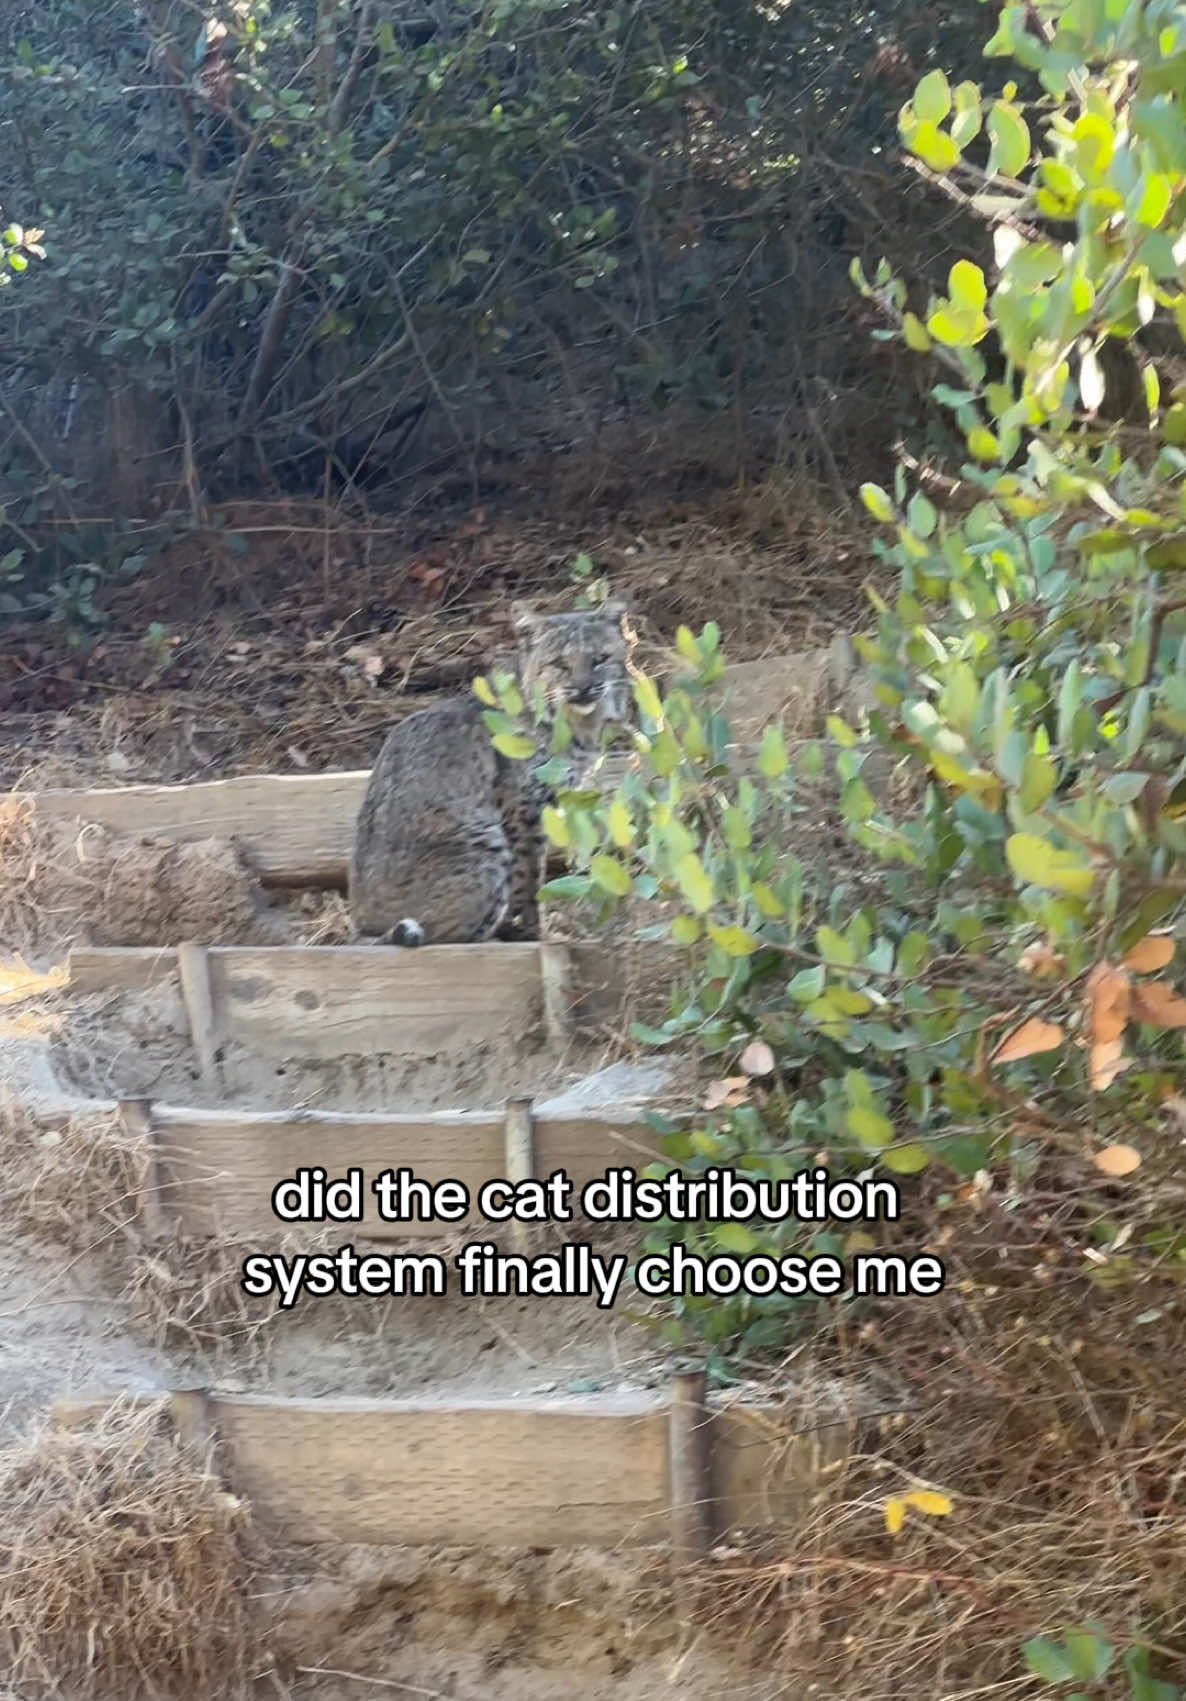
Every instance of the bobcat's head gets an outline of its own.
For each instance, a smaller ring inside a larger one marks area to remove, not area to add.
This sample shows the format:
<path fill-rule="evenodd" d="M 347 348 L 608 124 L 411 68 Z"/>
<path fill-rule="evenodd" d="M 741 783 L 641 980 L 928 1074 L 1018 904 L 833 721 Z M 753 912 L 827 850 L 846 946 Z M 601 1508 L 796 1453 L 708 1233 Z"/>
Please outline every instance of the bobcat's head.
<path fill-rule="evenodd" d="M 627 660 L 632 646 L 625 632 L 625 604 L 609 601 L 599 608 L 558 615 L 538 614 L 517 603 L 512 611 L 519 652 L 519 681 L 529 705 L 539 691 L 549 711 L 564 706 L 576 742 L 583 744 L 597 741 L 602 725 L 625 721 L 630 715 L 631 697 Z"/>

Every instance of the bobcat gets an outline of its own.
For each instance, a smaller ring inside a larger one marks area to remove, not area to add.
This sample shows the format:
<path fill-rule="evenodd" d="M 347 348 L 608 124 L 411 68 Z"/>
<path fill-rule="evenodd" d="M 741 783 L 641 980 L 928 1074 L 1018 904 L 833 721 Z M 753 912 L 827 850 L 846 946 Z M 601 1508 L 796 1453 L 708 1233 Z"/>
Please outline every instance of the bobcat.
<path fill-rule="evenodd" d="M 385 943 L 412 946 L 539 936 L 537 895 L 545 868 L 539 816 L 547 795 L 528 761 L 508 759 L 494 749 L 476 697 L 454 699 L 411 715 L 390 730 L 375 764 L 357 821 L 349 874 L 349 903 L 357 931 Z M 564 705 L 573 736 L 571 753 L 580 762 L 598 747 L 602 726 L 626 720 L 630 702 L 624 605 L 609 602 L 592 610 L 550 617 L 516 605 L 512 612 L 518 649 L 517 680 L 529 705 L 538 691 L 549 710 Z"/>

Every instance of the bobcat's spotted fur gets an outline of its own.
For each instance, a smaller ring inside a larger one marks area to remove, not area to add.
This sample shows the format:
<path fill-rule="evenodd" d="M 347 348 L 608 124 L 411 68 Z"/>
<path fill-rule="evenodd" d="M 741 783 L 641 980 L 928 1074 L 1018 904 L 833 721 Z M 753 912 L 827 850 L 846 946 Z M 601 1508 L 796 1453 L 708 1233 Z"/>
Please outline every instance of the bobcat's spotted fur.
<path fill-rule="evenodd" d="M 410 945 L 477 942 L 497 937 L 538 938 L 537 892 L 543 880 L 544 853 L 539 818 L 547 793 L 533 777 L 532 763 L 503 757 L 492 745 L 477 698 L 457 698 L 409 716 L 390 731 L 375 764 L 357 822 L 349 875 L 349 903 L 357 931 L 387 943 Z M 596 749 L 603 724 L 625 720 L 630 701 L 623 605 L 615 603 L 587 611 L 551 617 L 516 608 L 517 680 L 529 705 L 538 690 L 551 710 L 563 704 L 573 733 L 573 754 Z"/>

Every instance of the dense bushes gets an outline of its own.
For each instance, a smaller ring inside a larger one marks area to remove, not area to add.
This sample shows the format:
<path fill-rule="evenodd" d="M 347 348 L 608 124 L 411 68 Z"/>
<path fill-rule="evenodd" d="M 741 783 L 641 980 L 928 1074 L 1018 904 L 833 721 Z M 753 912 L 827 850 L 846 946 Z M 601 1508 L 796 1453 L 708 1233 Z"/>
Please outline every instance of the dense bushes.
<path fill-rule="evenodd" d="M 55 238 L 36 312 L 9 322 L 28 397 L 80 380 L 97 410 L 124 395 L 126 453 L 105 465 L 106 489 L 158 505 L 175 498 L 179 469 L 203 490 L 240 489 L 261 477 L 319 493 L 334 451 L 337 472 L 389 485 L 410 462 L 469 458 L 494 423 L 501 446 L 553 449 L 591 440 L 607 419 L 685 405 L 718 411 L 743 405 L 740 452 L 789 430 L 820 454 L 805 411 L 838 443 L 866 362 L 845 307 L 847 259 L 895 230 L 892 112 L 910 52 L 959 51 L 956 20 L 903 21 L 892 4 L 859 16 L 829 3 L 773 9 L 672 0 L 588 9 L 564 0 L 506 0 L 419 10 L 375 0 L 301 0 L 289 6 L 242 0 L 209 11 L 184 0 L 94 5 L 51 0 L 14 11 L 0 39 L 0 89 L 14 138 L 12 194 Z M 48 417 L 45 443 L 75 477 L 99 470 L 75 447 L 73 464 Z"/>

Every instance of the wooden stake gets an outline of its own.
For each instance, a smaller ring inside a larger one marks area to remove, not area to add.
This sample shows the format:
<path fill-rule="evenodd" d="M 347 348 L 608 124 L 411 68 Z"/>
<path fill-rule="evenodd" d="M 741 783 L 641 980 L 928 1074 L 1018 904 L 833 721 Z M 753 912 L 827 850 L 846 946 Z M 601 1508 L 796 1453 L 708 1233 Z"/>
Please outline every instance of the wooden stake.
<path fill-rule="evenodd" d="M 216 1426 L 207 1390 L 203 1388 L 172 1391 L 169 1398 L 170 1415 L 177 1435 L 183 1441 L 203 1453 L 211 1452 L 216 1438 Z"/>
<path fill-rule="evenodd" d="M 533 1178 L 535 1170 L 534 1129 L 531 1098 L 508 1099 L 505 1108 L 504 1133 L 504 1162 L 507 1179 L 513 1183 Z M 526 1253 L 530 1224 L 513 1221 L 510 1226 L 512 1244 L 516 1252 Z"/>
<path fill-rule="evenodd" d="M 573 999 L 571 961 L 567 947 L 562 944 L 541 942 L 539 946 L 545 1029 L 549 1046 L 556 1051 L 563 1051 L 571 1041 L 573 1028 L 572 1013 Z"/>
<path fill-rule="evenodd" d="M 128 1134 L 145 1142 L 146 1160 L 143 1190 L 137 1203 L 137 1214 L 145 1233 L 152 1239 L 158 1239 L 162 1234 L 165 1227 L 157 1142 L 151 1116 L 151 1101 L 146 1097 L 119 1099 L 118 1108 L 121 1120 Z"/>
<path fill-rule="evenodd" d="M 184 943 L 177 946 L 177 960 L 183 1000 L 202 1081 L 205 1086 L 217 1089 L 220 1085 L 216 1056 L 216 1039 L 212 992 L 210 981 L 208 954 L 206 948 L 193 943 Z"/>
<path fill-rule="evenodd" d="M 703 1369 L 677 1371 L 670 1384 L 669 1429 L 669 1469 L 672 1563 L 676 1571 L 706 1556 L 712 1541 L 711 1475 L 707 1434 L 706 1381 Z"/>

